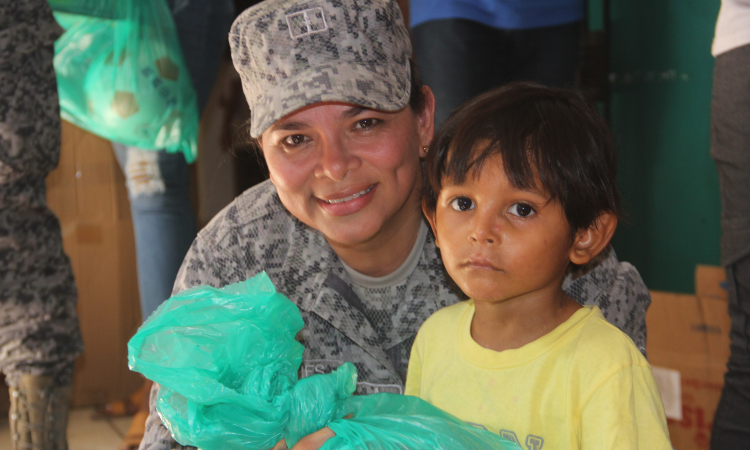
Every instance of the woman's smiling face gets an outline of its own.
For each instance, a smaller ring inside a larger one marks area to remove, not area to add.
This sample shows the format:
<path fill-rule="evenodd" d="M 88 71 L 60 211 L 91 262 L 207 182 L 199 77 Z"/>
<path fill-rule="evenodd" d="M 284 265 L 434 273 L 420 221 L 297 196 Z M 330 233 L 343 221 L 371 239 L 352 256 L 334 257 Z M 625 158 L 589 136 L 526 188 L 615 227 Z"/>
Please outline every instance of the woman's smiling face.
<path fill-rule="evenodd" d="M 430 107 L 418 114 L 408 107 L 396 112 L 377 111 L 346 103 L 319 103 L 296 111 L 273 124 L 261 135 L 261 145 L 272 181 L 283 204 L 298 219 L 323 233 L 331 245 L 356 246 L 395 232 L 403 221 L 421 213 L 420 202 L 422 179 L 420 157 L 424 156 L 423 147 L 429 144 L 433 129 Z"/>

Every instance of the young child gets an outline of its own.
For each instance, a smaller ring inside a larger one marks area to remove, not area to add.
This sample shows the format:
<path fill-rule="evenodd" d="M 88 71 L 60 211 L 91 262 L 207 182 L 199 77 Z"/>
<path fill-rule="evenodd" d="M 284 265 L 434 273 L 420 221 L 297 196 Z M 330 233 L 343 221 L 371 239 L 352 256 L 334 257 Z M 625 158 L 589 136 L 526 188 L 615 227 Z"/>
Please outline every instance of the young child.
<path fill-rule="evenodd" d="M 620 207 L 616 183 L 616 156 L 611 135 L 602 119 L 577 93 L 523 83 L 496 89 L 463 105 L 448 119 L 430 147 L 426 163 L 426 185 L 422 206 L 436 237 L 447 272 L 471 300 L 442 309 L 423 323 L 412 349 L 405 394 L 416 395 L 462 419 L 513 440 L 529 450 L 554 449 L 671 449 L 663 406 L 648 362 L 627 335 L 605 321 L 597 306 L 582 306 L 565 294 L 561 284 L 570 265 L 584 265 L 606 248 L 615 230 Z"/>

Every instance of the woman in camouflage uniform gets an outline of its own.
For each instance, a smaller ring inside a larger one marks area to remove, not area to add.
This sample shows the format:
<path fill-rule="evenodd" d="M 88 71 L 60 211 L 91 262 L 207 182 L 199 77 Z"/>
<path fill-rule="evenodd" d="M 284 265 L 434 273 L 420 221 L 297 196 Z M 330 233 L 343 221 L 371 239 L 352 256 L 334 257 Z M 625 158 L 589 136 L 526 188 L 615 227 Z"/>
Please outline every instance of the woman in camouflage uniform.
<path fill-rule="evenodd" d="M 80 353 L 82 346 L 75 307 L 77 295 L 70 263 L 63 251 L 59 222 L 45 203 L 45 177 L 58 163 L 60 147 L 60 119 L 56 80 L 52 62 L 54 41 L 62 32 L 45 0 L 15 1 L 3 0 L 0 4 L 0 368 L 6 376 L 11 392 L 11 435 L 14 449 L 67 449 L 65 430 L 74 358 Z"/>
<path fill-rule="evenodd" d="M 224 286 L 266 271 L 277 288 L 299 306 L 306 325 L 298 337 L 305 346 L 300 376 L 329 372 L 347 360 L 355 364 L 359 375 L 356 393 L 402 392 L 411 346 L 419 326 L 433 311 L 461 300 L 444 272 L 437 248 L 421 214 L 422 159 L 433 134 L 434 96 L 417 81 L 410 61 L 411 45 L 397 4 L 388 0 L 268 0 L 245 11 L 236 19 L 229 36 L 232 56 L 252 113 L 250 133 L 259 142 L 271 179 L 248 190 L 218 214 L 196 238 L 178 274 L 174 293 L 198 285 Z M 611 248 L 596 262 L 567 277 L 565 290 L 581 303 L 598 304 L 607 319 L 629 334 L 642 350 L 645 346 L 645 311 L 651 299 L 636 270 L 627 263 L 619 263 Z M 152 391 L 152 407 L 141 449 L 157 450 L 179 448 L 159 420 Z"/>

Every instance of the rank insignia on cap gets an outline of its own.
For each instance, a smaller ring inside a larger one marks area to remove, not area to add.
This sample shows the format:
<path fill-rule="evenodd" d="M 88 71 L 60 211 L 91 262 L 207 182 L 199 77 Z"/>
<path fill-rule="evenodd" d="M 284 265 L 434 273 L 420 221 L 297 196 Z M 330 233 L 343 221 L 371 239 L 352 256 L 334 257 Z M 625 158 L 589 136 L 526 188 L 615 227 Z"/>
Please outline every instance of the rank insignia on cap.
<path fill-rule="evenodd" d="M 251 111 L 250 135 L 257 138 L 276 121 L 303 107 L 322 102 L 341 102 L 381 111 L 397 111 L 407 106 L 411 90 L 411 70 L 409 58 L 412 52 L 411 41 L 396 0 L 264 0 L 247 9 L 236 18 L 229 33 L 229 40 L 234 66 L 240 76 L 243 91 Z"/>
<path fill-rule="evenodd" d="M 294 39 L 313 34 L 322 32 L 328 29 L 322 8 L 316 7 L 286 15 L 286 20 L 289 27 L 290 35 Z"/>

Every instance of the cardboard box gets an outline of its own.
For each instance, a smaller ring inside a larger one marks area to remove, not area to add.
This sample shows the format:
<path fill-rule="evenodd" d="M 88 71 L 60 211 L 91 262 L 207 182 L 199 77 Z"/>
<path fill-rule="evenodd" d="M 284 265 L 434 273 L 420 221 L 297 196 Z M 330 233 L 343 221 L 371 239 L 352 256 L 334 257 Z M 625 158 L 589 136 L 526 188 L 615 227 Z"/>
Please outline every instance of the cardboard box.
<path fill-rule="evenodd" d="M 729 337 L 730 321 L 727 310 L 726 290 L 721 288 L 724 281 L 723 269 L 700 265 L 696 271 L 696 290 L 700 295 L 689 295 L 660 292 L 652 292 L 652 302 L 646 317 L 648 333 L 647 346 L 648 358 L 654 369 L 666 408 L 674 412 L 668 416 L 668 424 L 674 450 L 701 450 L 709 448 L 711 427 L 723 385 L 723 379 L 729 354 Z M 674 413 L 675 401 L 680 401 L 678 414 Z M 670 398 L 670 393 L 678 392 L 678 400 Z M 678 371 L 679 377 L 668 377 Z"/>
<path fill-rule="evenodd" d="M 115 158 L 109 142 L 63 121 L 61 156 L 58 168 L 47 177 L 47 202 L 60 220 L 65 251 L 71 260 L 78 290 L 78 309 L 85 350 L 76 362 L 73 384 L 73 406 L 98 404 L 124 397 L 137 389 L 143 383 L 140 375 L 130 372 L 127 367 L 127 342 L 141 324 L 133 231 L 124 177 Z"/>
<path fill-rule="evenodd" d="M 725 271 L 723 267 L 703 265 L 698 265 L 696 268 L 695 280 L 696 286 L 696 295 L 699 297 L 709 297 L 726 300 L 728 296 Z"/>

